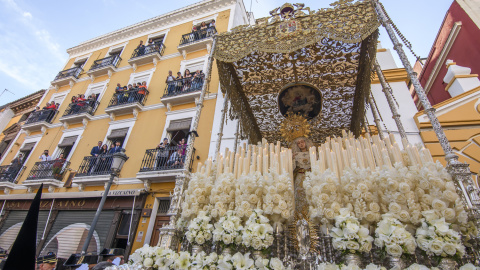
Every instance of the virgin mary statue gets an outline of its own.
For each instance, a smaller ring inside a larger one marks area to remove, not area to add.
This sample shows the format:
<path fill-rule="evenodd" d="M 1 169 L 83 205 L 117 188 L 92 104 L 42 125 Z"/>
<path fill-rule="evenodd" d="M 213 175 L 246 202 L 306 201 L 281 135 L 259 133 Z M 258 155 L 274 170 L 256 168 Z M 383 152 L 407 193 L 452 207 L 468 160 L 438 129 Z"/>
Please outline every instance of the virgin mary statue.
<path fill-rule="evenodd" d="M 308 211 L 308 203 L 307 203 L 305 190 L 303 184 L 305 177 L 306 172 L 311 170 L 309 151 L 308 150 L 312 145 L 313 147 L 313 142 L 305 137 L 302 136 L 294 139 L 290 146 L 292 150 L 294 162 L 294 186 L 295 208 L 295 213 L 300 213 Z"/>

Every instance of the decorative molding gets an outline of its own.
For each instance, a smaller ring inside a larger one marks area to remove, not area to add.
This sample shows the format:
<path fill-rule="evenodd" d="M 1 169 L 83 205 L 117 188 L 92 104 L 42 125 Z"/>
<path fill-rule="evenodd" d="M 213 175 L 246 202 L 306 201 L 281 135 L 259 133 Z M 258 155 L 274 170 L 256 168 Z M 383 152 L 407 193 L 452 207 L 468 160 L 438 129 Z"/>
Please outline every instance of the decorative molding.
<path fill-rule="evenodd" d="M 70 88 L 72 88 L 74 86 L 75 82 L 72 80 L 70 80 L 69 83 Z"/>
<path fill-rule="evenodd" d="M 130 118 L 128 119 L 124 119 L 116 121 L 113 121 L 109 122 L 109 125 L 115 125 L 127 123 L 132 122 L 134 122 L 138 119 L 134 118 Z"/>
<path fill-rule="evenodd" d="M 83 118 L 82 120 L 83 128 L 85 129 L 88 123 L 88 119 L 87 118 Z"/>
<path fill-rule="evenodd" d="M 68 122 L 63 122 L 63 126 L 66 131 L 69 127 L 69 126 Z"/>
<path fill-rule="evenodd" d="M 217 14 L 225 10 L 232 9 L 236 2 L 236 0 L 207 0 L 196 3 L 180 9 L 143 21 L 106 34 L 86 41 L 74 47 L 68 49 L 67 51 L 72 57 L 107 47 L 142 36 L 157 32 L 161 29 L 168 29 L 174 26 L 189 22 L 206 17 L 213 13 Z"/>
<path fill-rule="evenodd" d="M 132 111 L 132 113 L 135 119 L 136 119 L 139 113 L 139 110 L 136 108 L 135 107 Z"/>
<path fill-rule="evenodd" d="M 477 78 L 478 76 L 478 74 L 470 74 L 466 75 L 454 75 L 454 76 L 450 81 L 445 88 L 445 91 L 448 91 L 449 89 L 455 81 L 456 79 L 465 78 L 470 78 L 474 77 Z"/>
<path fill-rule="evenodd" d="M 428 94 L 434 81 L 438 75 L 440 71 L 442 66 L 445 62 L 446 58 L 458 35 L 460 31 L 462 26 L 462 22 L 455 22 L 445 43 L 439 56 L 425 85 L 424 89 L 426 94 Z"/>
<path fill-rule="evenodd" d="M 92 74 L 88 75 L 90 76 L 90 79 L 92 83 L 94 82 L 95 78 L 96 77 Z"/>
<path fill-rule="evenodd" d="M 398 68 L 396 69 L 382 70 L 382 72 L 385 78 L 388 83 L 399 82 L 404 82 L 408 83 L 409 81 L 408 75 L 405 69 L 406 68 Z M 372 78 L 371 84 L 381 84 L 376 73 L 373 79 Z"/>
<path fill-rule="evenodd" d="M 197 108 L 193 107 L 191 108 L 190 108 L 178 110 L 166 112 L 166 114 L 167 116 L 172 115 L 180 114 L 184 113 L 188 113 L 195 112 Z"/>
<path fill-rule="evenodd" d="M 150 105 L 143 107 L 142 111 L 146 111 L 158 109 L 164 108 L 166 106 L 162 103 L 158 103 L 156 104 Z"/>
<path fill-rule="evenodd" d="M 172 107 L 171 103 L 167 103 L 167 107 L 166 105 L 167 109 L 167 111 L 170 112 L 172 111 Z"/>
<path fill-rule="evenodd" d="M 111 121 L 115 121 L 115 112 L 114 114 L 113 112 L 109 114 L 109 119 L 110 117 Z"/>

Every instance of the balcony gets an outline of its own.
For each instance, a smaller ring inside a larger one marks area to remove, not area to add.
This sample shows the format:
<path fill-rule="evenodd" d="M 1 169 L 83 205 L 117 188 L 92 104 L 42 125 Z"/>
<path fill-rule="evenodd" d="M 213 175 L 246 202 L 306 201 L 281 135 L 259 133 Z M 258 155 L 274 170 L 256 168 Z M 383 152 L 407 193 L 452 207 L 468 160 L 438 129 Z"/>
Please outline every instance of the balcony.
<path fill-rule="evenodd" d="M 139 172 L 137 174 L 137 178 L 146 182 L 152 183 L 161 182 L 167 182 L 174 181 L 176 176 L 183 172 L 185 165 L 184 163 L 185 159 L 185 155 L 179 157 L 176 152 L 180 148 L 177 146 L 169 146 L 162 149 L 150 149 L 146 150 Z M 191 171 L 193 163 L 193 158 L 188 166 L 188 170 Z M 194 147 L 192 155 L 195 156 L 195 149 Z"/>
<path fill-rule="evenodd" d="M 32 112 L 22 127 L 22 129 L 27 131 L 29 132 L 41 130 L 44 132 L 46 128 L 52 121 L 55 117 L 58 112 L 58 110 L 45 109 L 38 111 Z"/>
<path fill-rule="evenodd" d="M 0 188 L 4 188 L 4 190 L 12 190 L 17 182 L 17 178 L 22 174 L 26 167 L 19 164 L 15 165 L 11 164 L 13 165 L 10 165 L 0 166 Z"/>
<path fill-rule="evenodd" d="M 112 119 L 117 115 L 120 115 L 132 113 L 136 116 L 140 110 L 141 112 L 147 99 L 149 92 L 146 88 L 136 88 L 133 90 L 125 91 L 121 91 L 114 94 L 108 105 L 108 106 L 104 111 L 109 114 Z"/>
<path fill-rule="evenodd" d="M 209 28 L 197 30 L 187 34 L 182 35 L 181 39 L 180 44 L 177 48 L 185 59 L 187 54 L 199 50 L 206 49 L 210 51 L 213 41 L 213 37 L 217 32 L 216 27 L 207 27 Z"/>
<path fill-rule="evenodd" d="M 111 171 L 111 166 L 113 159 L 113 154 L 106 154 L 98 156 L 85 156 L 72 182 L 79 185 L 82 192 L 85 186 L 96 186 L 103 185 L 107 183 L 110 177 Z"/>
<path fill-rule="evenodd" d="M 72 84 L 77 82 L 78 77 L 83 70 L 81 67 L 75 67 L 59 72 L 58 74 L 55 78 L 51 83 L 53 85 L 57 87 L 60 87 L 69 84 L 74 85 Z"/>
<path fill-rule="evenodd" d="M 204 75 L 202 72 L 201 75 L 194 77 L 190 77 L 177 80 L 167 83 L 164 93 L 163 98 L 162 96 L 161 101 L 166 107 L 169 102 L 171 105 L 175 105 L 193 102 L 199 97 L 204 81 Z"/>
<path fill-rule="evenodd" d="M 89 70 L 88 69 L 87 74 L 90 76 L 96 77 L 106 75 L 108 74 L 110 78 L 113 72 L 115 72 L 117 67 L 121 60 L 120 55 L 116 54 L 105 58 L 97 60 L 95 60 L 93 64 Z"/>
<path fill-rule="evenodd" d="M 48 187 L 49 191 L 52 193 L 55 187 L 63 187 L 64 183 L 62 181 L 65 174 L 68 170 L 70 165 L 70 162 L 63 160 L 53 160 L 47 161 L 36 162 L 30 172 L 26 180 L 21 185 L 27 186 L 30 192 L 34 189 L 39 187 L 43 183 L 45 187 Z"/>
<path fill-rule="evenodd" d="M 129 64 L 135 67 L 136 66 L 152 63 L 154 63 L 154 66 L 160 60 L 164 53 L 165 47 L 166 46 L 162 43 L 160 44 L 156 44 L 150 45 L 140 48 L 135 49 L 131 57 L 128 61 Z"/>
<path fill-rule="evenodd" d="M 80 101 L 69 104 L 63 115 L 59 120 L 61 122 L 68 125 L 71 124 L 80 123 L 85 120 L 87 121 L 92 119 L 95 112 L 100 102 L 93 100 L 87 100 L 85 101 Z"/>

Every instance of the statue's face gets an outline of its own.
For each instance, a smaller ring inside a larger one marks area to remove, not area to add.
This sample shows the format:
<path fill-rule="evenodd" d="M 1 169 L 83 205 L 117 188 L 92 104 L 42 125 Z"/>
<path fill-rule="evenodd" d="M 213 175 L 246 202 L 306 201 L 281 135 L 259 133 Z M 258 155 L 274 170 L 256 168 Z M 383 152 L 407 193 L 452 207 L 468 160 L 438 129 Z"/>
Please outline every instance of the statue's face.
<path fill-rule="evenodd" d="M 305 140 L 301 139 L 297 141 L 297 146 L 302 150 L 306 148 L 306 145 Z"/>

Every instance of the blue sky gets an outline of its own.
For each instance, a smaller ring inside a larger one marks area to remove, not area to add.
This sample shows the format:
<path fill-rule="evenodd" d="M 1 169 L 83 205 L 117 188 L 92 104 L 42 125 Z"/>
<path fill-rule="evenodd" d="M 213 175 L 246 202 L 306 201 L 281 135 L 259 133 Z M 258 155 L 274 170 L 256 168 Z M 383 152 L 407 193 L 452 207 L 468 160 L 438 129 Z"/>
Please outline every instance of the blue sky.
<path fill-rule="evenodd" d="M 179 0 L 175 1 L 155 0 L 85 0 L 79 1 L 27 0 L 0 0 L 0 94 L 5 88 L 14 93 L 4 92 L 0 97 L 0 106 L 7 103 L 39 90 L 49 87 L 49 83 L 63 67 L 68 56 L 65 50 L 86 40 L 182 7 L 197 2 L 193 0 Z M 446 12 L 453 0 L 382 0 L 383 3 L 391 17 L 405 36 L 409 39 L 418 55 L 426 57 L 432 44 Z M 286 1 L 270 0 L 244 0 L 245 6 L 253 11 L 256 18 L 265 17 L 269 15 L 268 11 L 282 5 Z M 313 9 L 328 7 L 333 0 L 304 0 L 305 4 Z M 391 48 L 386 32 L 382 30 L 380 38 L 384 47 Z"/>

